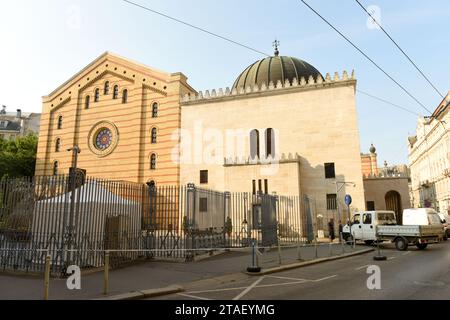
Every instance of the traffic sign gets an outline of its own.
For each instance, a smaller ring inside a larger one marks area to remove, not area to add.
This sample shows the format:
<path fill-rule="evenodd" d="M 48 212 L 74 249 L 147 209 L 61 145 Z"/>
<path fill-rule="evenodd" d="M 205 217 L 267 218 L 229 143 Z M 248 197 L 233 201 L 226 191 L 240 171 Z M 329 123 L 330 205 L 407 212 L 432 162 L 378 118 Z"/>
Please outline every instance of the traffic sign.
<path fill-rule="evenodd" d="M 352 203 L 352 197 L 350 195 L 346 195 L 345 198 L 345 202 L 347 206 L 350 206 Z"/>

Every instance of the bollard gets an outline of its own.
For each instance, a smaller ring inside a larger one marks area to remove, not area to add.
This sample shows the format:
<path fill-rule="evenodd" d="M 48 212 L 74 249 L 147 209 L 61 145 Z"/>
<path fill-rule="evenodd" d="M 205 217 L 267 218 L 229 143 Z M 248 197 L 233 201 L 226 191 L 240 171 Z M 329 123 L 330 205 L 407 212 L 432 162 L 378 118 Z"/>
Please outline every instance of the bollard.
<path fill-rule="evenodd" d="M 261 272 L 261 267 L 258 266 L 256 260 L 257 260 L 256 253 L 256 241 L 253 241 L 252 244 L 252 264 L 251 266 L 247 268 L 247 272 L 252 273 L 257 273 Z"/>
<path fill-rule="evenodd" d="M 298 256 L 297 260 L 301 261 L 302 260 L 301 251 L 301 244 L 299 241 L 298 245 L 298 249 L 297 247 L 298 253 L 297 251 Z"/>
<path fill-rule="evenodd" d="M 45 265 L 44 284 L 44 300 L 48 300 L 49 298 L 49 294 L 50 276 L 50 270 L 51 256 L 49 255 L 47 255 L 45 259 Z"/>
<path fill-rule="evenodd" d="M 317 238 L 315 238 L 315 258 L 318 259 L 318 249 L 317 242 Z"/>
<path fill-rule="evenodd" d="M 377 237 L 376 243 L 377 241 L 377 254 L 374 258 L 375 261 L 386 261 L 387 259 L 387 257 L 383 255 L 382 255 L 380 247 L 380 242 Z"/>
<path fill-rule="evenodd" d="M 342 255 L 346 254 L 345 253 L 345 246 L 343 236 L 341 232 L 341 243 Z"/>
<path fill-rule="evenodd" d="M 332 241 L 330 241 L 329 248 L 329 255 L 331 258 L 332 254 Z"/>
<path fill-rule="evenodd" d="M 104 271 L 104 295 L 108 295 L 109 289 L 109 277 L 110 259 L 110 252 L 108 251 L 105 252 Z"/>
<path fill-rule="evenodd" d="M 278 252 L 279 264 L 281 267 L 282 263 L 282 258 L 281 253 L 282 255 L 280 241 L 278 241 Z"/>

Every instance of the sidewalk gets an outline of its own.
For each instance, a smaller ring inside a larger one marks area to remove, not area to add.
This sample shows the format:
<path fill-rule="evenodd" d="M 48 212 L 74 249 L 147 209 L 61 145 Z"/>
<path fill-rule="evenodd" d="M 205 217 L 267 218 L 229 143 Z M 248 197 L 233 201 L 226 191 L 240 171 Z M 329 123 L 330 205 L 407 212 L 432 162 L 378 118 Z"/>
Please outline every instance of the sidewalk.
<path fill-rule="evenodd" d="M 149 261 L 122 269 L 110 271 L 110 296 L 134 291 L 160 288 L 176 284 L 181 285 L 196 281 L 234 274 L 242 274 L 251 263 L 250 249 L 246 252 L 227 252 L 198 262 L 186 263 L 180 263 Z M 102 298 L 103 282 L 103 272 L 83 276 L 81 282 L 82 289 L 77 291 L 69 291 L 66 286 L 66 279 L 52 279 L 50 283 L 50 299 L 67 300 L 81 300 Z M 12 276 L 0 274 L 0 300 L 11 300 L 16 299 L 37 300 L 42 299 L 43 291 L 43 279 L 39 278 Z M 266 269 L 279 266 L 279 257 L 278 248 L 266 251 L 259 258 L 260 266 Z M 298 248 L 283 248 L 281 252 L 282 265 L 298 262 Z M 312 247 L 301 247 L 301 260 L 313 260 L 316 255 L 316 248 Z M 330 248 L 330 244 L 323 244 L 317 247 L 318 258 L 330 257 Z M 331 249 L 332 256 L 342 255 L 343 251 L 341 244 L 332 244 Z M 367 249 L 367 247 L 361 247 L 357 246 L 355 250 L 348 246 L 344 246 L 345 253 L 355 252 Z"/>

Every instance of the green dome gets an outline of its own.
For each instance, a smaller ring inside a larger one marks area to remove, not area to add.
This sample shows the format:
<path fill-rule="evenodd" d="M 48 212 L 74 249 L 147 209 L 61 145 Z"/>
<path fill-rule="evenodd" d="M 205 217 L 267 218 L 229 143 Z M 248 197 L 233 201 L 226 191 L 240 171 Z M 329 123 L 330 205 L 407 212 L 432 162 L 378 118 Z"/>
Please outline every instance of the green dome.
<path fill-rule="evenodd" d="M 248 86 L 253 87 L 256 83 L 260 88 L 263 83 L 265 83 L 267 87 L 271 81 L 275 86 L 279 80 L 284 84 L 287 79 L 292 83 L 293 79 L 295 78 L 299 81 L 303 77 L 307 80 L 311 76 L 313 76 L 315 80 L 319 76 L 323 77 L 317 69 L 308 63 L 296 58 L 285 56 L 275 56 L 266 58 L 254 63 L 244 70 L 234 83 L 233 89 L 242 87 L 247 88 Z"/>

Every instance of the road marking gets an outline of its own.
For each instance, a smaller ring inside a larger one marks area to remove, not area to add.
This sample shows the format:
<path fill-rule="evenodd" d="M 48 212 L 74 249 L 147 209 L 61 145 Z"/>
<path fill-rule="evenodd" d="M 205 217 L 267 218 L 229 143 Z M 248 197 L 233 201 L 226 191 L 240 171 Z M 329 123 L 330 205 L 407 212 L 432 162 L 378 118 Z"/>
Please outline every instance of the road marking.
<path fill-rule="evenodd" d="M 305 279 L 293 278 L 288 277 L 276 276 L 268 276 L 266 277 L 271 278 L 282 279 L 287 280 L 302 281 L 312 281 L 310 280 Z"/>
<path fill-rule="evenodd" d="M 254 288 L 263 288 L 272 287 L 283 286 L 290 285 L 301 284 L 309 282 L 312 282 L 307 280 L 305 281 L 301 281 L 285 283 L 278 284 L 262 285 L 257 286 Z"/>
<path fill-rule="evenodd" d="M 411 251 L 407 251 L 409 252 L 403 253 L 403 256 L 405 256 L 411 253 Z"/>
<path fill-rule="evenodd" d="M 195 296 L 187 294 L 178 293 L 177 295 L 181 296 L 195 299 L 200 300 L 204 300 L 206 301 L 213 300 L 211 299 L 200 297 Z"/>
<path fill-rule="evenodd" d="M 358 268 L 355 269 L 355 271 L 359 271 L 363 269 L 367 268 L 371 265 L 365 265 L 363 266 L 362 266 Z"/>
<path fill-rule="evenodd" d="M 211 293 L 225 291 L 230 291 L 243 290 L 248 288 L 246 287 L 238 287 L 236 288 L 232 288 L 216 289 L 200 291 L 193 291 L 188 293 L 190 294 L 194 294 L 207 293 Z"/>
<path fill-rule="evenodd" d="M 319 282 L 331 279 L 337 277 L 337 275 L 332 275 L 334 276 L 331 276 L 324 278 L 316 280 L 312 280 L 315 282 Z"/>
<path fill-rule="evenodd" d="M 241 293 L 232 300 L 235 301 L 239 300 L 247 294 L 259 284 L 265 277 L 261 277 Z"/>
<path fill-rule="evenodd" d="M 388 261 L 396 259 L 396 257 L 390 257 L 387 259 Z"/>

